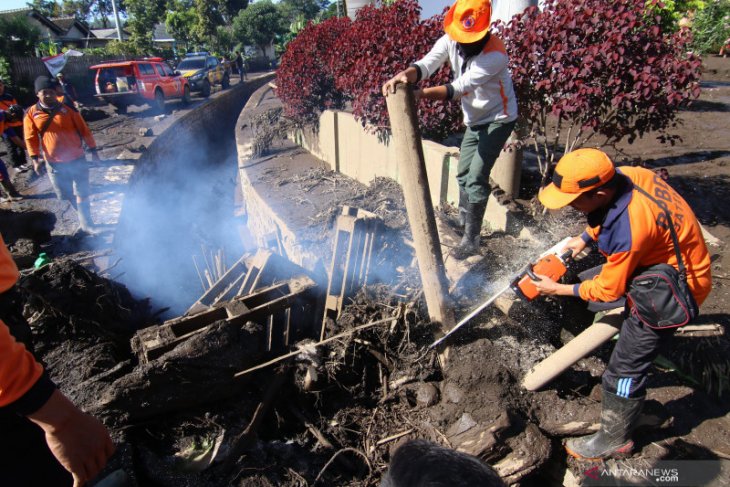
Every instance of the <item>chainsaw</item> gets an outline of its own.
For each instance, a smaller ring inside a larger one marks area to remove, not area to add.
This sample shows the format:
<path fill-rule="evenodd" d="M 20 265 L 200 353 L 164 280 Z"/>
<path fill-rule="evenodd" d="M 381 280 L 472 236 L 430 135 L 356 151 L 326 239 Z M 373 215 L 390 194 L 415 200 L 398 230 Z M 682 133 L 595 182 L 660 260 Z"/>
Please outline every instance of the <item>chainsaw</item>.
<path fill-rule="evenodd" d="M 468 322 L 507 291 L 512 290 L 520 299 L 530 302 L 540 295 L 533 281 L 540 281 L 538 274 L 546 276 L 554 281 L 558 280 L 567 272 L 567 265 L 572 259 L 572 250 L 569 249 L 561 253 L 571 238 L 567 237 L 546 251 L 533 261 L 529 263 L 511 279 L 509 283 L 472 311 L 443 336 L 431 344 L 429 348 L 435 347 Z"/>

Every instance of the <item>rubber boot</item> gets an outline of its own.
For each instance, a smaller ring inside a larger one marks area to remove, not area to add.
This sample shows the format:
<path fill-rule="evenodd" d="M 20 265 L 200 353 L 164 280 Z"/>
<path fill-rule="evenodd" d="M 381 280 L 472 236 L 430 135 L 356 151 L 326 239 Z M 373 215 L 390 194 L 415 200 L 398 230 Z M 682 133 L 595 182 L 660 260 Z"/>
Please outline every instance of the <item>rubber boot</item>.
<path fill-rule="evenodd" d="M 80 231 L 89 235 L 95 235 L 99 233 L 97 229 L 94 227 L 90 212 L 90 204 L 88 200 L 85 200 L 77 203 L 77 208 L 78 206 L 79 228 Z"/>
<path fill-rule="evenodd" d="M 459 209 L 458 220 L 459 226 L 462 230 L 465 226 L 466 222 L 466 216 L 468 212 L 467 205 L 468 207 L 468 195 L 464 189 L 460 188 L 459 191 L 459 205 L 458 211 Z"/>
<path fill-rule="evenodd" d="M 480 234 L 483 219 L 487 203 L 486 201 L 481 203 L 467 203 L 466 208 L 467 208 L 464 231 L 464 235 L 459 245 L 452 251 L 451 255 L 456 259 L 461 260 L 479 253 Z"/>
<path fill-rule="evenodd" d="M 3 179 L 0 183 L 3 189 L 7 196 L 6 199 L 8 201 L 17 201 L 23 199 L 22 195 L 18 192 L 12 183 L 9 179 Z"/>
<path fill-rule="evenodd" d="M 635 398 L 624 398 L 604 390 L 602 404 L 601 423 L 599 431 L 593 435 L 567 440 L 565 448 L 570 455 L 581 460 L 597 460 L 609 458 L 623 458 L 631 455 L 634 443 L 631 439 L 631 435 L 642 410 L 645 397 Z"/>

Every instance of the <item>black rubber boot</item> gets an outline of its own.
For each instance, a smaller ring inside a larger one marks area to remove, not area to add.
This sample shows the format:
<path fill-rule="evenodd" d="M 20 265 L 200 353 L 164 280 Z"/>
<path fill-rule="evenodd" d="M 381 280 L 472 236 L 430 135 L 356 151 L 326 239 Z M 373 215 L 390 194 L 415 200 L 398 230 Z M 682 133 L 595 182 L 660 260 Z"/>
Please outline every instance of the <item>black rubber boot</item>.
<path fill-rule="evenodd" d="M 95 235 L 99 233 L 97 229 L 94 227 L 90 212 L 90 204 L 88 200 L 85 200 L 77 204 L 77 208 L 79 220 L 79 230 L 84 233 L 90 235 Z"/>
<path fill-rule="evenodd" d="M 479 253 L 480 233 L 486 207 L 487 201 L 480 203 L 468 203 L 466 207 L 467 208 L 464 231 L 464 235 L 459 245 L 452 251 L 451 255 L 456 259 L 461 260 Z"/>
<path fill-rule="evenodd" d="M 604 390 L 602 402 L 601 424 L 598 432 L 592 435 L 568 440 L 565 447 L 570 456 L 583 460 L 597 460 L 609 458 L 624 458 L 631 455 L 634 443 L 631 439 L 631 435 L 642 410 L 645 397 L 635 398 L 624 398 Z"/>
<path fill-rule="evenodd" d="M 466 223 L 466 216 L 468 212 L 467 208 L 469 203 L 468 200 L 468 195 L 464 189 L 460 188 L 459 191 L 459 206 L 458 211 L 459 209 L 458 223 L 460 228 L 463 229 Z"/>

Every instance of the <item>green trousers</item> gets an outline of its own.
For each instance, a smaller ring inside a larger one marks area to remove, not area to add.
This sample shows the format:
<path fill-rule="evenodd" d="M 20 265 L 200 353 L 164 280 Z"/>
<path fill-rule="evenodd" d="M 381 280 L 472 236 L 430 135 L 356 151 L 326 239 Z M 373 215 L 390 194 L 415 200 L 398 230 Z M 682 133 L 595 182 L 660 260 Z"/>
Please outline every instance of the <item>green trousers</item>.
<path fill-rule="evenodd" d="M 486 202 L 490 194 L 491 188 L 489 181 L 490 173 L 499 154 L 514 128 L 515 121 L 509 122 L 494 122 L 472 127 L 467 127 L 460 149 L 460 157 L 457 169 L 457 181 L 461 190 L 465 191 L 470 203 L 481 203 Z"/>

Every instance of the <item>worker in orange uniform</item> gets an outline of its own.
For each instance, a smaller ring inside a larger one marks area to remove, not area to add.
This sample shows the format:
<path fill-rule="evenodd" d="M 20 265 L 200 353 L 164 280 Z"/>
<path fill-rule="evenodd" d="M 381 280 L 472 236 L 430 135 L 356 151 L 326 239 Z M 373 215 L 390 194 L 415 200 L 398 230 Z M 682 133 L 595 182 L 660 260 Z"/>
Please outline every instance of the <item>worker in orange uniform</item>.
<path fill-rule="evenodd" d="M 0 133 L 2 136 L 2 140 L 9 158 L 9 163 L 14 167 L 18 169 L 26 169 L 26 158 L 25 153 L 26 149 L 26 145 L 23 134 L 23 121 L 20 119 L 8 122 Z M 0 77 L 0 110 L 7 111 L 12 105 L 19 105 L 14 96 L 7 90 L 7 86 L 4 79 Z"/>
<path fill-rule="evenodd" d="M 9 201 L 16 201 L 22 199 L 22 195 L 17 190 L 13 184 L 4 161 L 0 158 L 0 194 L 5 193 L 6 195 L 0 198 L 0 202 Z M 8 124 L 15 122 L 22 122 L 24 112 L 21 106 L 17 105 L 11 105 L 6 109 L 0 109 L 0 133 L 3 133 Z"/>
<path fill-rule="evenodd" d="M 585 148 L 566 154 L 556 166 L 551 184 L 538 193 L 544 207 L 554 210 L 569 205 L 587 216 L 588 226 L 583 234 L 572 239 L 566 246 L 577 256 L 590 242 L 597 242 L 598 249 L 607 259 L 595 278 L 574 285 L 560 284 L 538 274 L 540 281 L 533 281 L 541 294 L 579 297 L 589 302 L 612 302 L 626 297 L 620 334 L 602 378 L 603 389 L 601 427 L 595 435 L 569 440 L 566 445 L 567 452 L 578 459 L 598 459 L 631 455 L 633 445 L 631 435 L 643 406 L 646 392 L 647 372 L 663 343 L 670 339 L 677 328 L 693 321 L 712 287 L 710 258 L 699 223 L 689 205 L 665 180 L 650 170 L 638 167 L 616 168 L 608 156 L 600 150 Z"/>
<path fill-rule="evenodd" d="M 114 446 L 106 429 L 101 422 L 79 410 L 56 388 L 32 353 L 30 328 L 22 316 L 19 298 L 15 286 L 20 274 L 3 240 L 0 235 L 0 438 L 0 484 L 10 486 L 80 486 L 93 479 L 101 470 L 114 451 Z"/>
<path fill-rule="evenodd" d="M 491 15 L 491 0 L 457 0 L 446 14 L 444 24 L 445 35 L 440 37 L 427 55 L 393 77 L 382 86 L 383 96 L 394 93 L 397 84 L 416 83 L 433 75 L 448 61 L 455 78 L 450 84 L 416 90 L 416 96 L 432 100 L 460 100 L 466 129 L 461 146 L 456 178 L 459 186 L 459 223 L 465 228 L 461 243 L 450 253 L 455 259 L 463 259 L 478 253 L 482 223 L 491 189 L 489 177 L 496 160 L 513 129 L 517 118 L 517 103 L 508 66 L 509 58 L 501 40 L 490 31 Z"/>
<path fill-rule="evenodd" d="M 28 149 L 36 174 L 41 175 L 46 167 L 55 193 L 59 199 L 69 201 L 78 213 L 81 231 L 91 235 L 97 233 L 91 217 L 89 200 L 89 171 L 83 144 L 87 146 L 93 161 L 99 161 L 95 141 L 87 125 L 76 109 L 58 101 L 56 89 L 57 82 L 46 76 L 40 76 L 35 81 L 35 89 L 39 102 L 28 109 L 24 121 L 26 141 Z"/>

